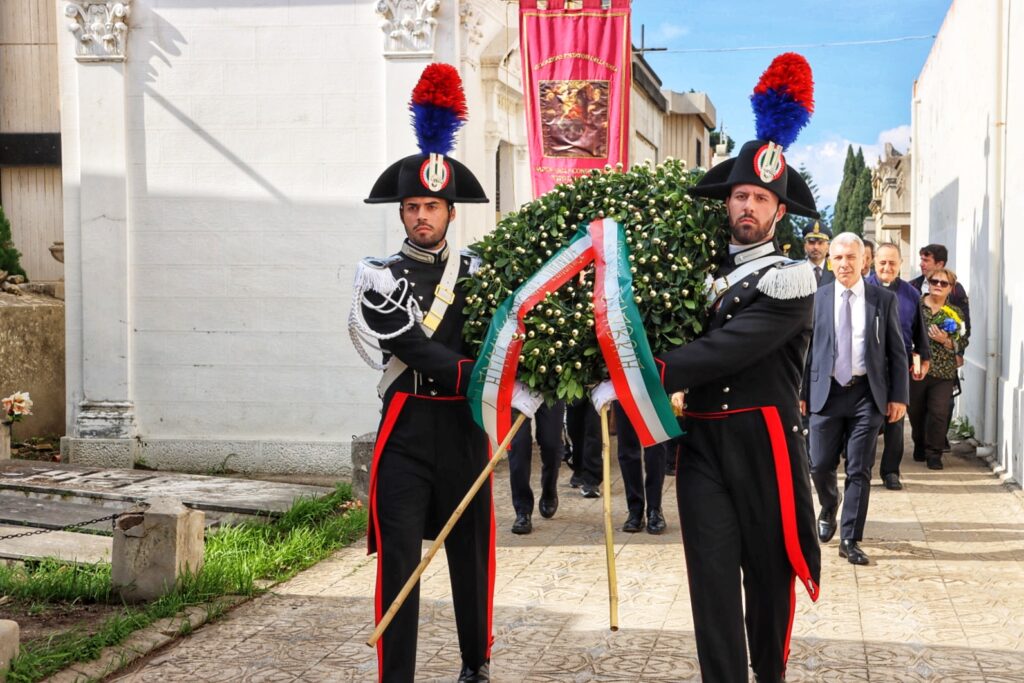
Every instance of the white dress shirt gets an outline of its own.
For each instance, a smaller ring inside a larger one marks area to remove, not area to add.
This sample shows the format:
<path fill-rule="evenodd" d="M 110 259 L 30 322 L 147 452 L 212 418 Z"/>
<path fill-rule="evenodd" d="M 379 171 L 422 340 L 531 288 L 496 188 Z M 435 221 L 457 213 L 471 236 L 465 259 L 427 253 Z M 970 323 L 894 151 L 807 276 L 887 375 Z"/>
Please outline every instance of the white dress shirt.
<path fill-rule="evenodd" d="M 866 374 L 865 353 L 866 316 L 865 283 L 863 278 L 859 278 L 855 284 L 850 290 L 852 294 L 850 298 L 852 330 L 852 373 L 854 377 Z M 834 329 L 838 332 L 840 311 L 843 304 L 843 292 L 847 289 L 836 279 L 835 284 L 834 317 Z"/>

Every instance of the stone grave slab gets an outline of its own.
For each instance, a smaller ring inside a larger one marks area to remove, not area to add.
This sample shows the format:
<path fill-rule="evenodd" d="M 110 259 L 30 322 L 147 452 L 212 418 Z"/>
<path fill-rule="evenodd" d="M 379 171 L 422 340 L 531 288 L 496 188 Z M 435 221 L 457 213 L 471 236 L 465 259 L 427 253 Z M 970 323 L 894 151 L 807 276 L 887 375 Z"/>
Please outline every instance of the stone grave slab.
<path fill-rule="evenodd" d="M 16 491 L 35 497 L 62 498 L 73 497 L 79 502 L 123 501 L 132 503 L 159 496 L 177 498 L 190 507 L 211 512 L 234 513 L 240 515 L 278 516 L 291 507 L 294 501 L 301 497 L 317 497 L 331 494 L 332 488 L 299 484 L 142 470 L 100 469 L 91 467 L 12 460 L 0 463 L 0 493 Z"/>
<path fill-rule="evenodd" d="M 112 537 L 106 536 L 56 531 L 48 533 L 25 537 L 0 540 L 0 559 L 23 560 L 46 558 L 55 558 L 62 561 L 89 564 L 100 562 L 111 562 Z M 0 525 L 0 536 L 22 533 L 33 529 L 24 526 Z"/>

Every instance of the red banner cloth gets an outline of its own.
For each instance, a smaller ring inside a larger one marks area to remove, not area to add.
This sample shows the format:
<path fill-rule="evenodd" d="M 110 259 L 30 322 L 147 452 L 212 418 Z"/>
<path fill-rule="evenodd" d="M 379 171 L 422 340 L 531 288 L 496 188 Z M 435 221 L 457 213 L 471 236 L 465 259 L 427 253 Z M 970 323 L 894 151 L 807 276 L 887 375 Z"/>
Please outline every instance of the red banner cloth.
<path fill-rule="evenodd" d="M 630 21 L 630 0 L 520 0 L 520 45 L 523 64 L 523 85 L 534 197 L 544 194 L 559 183 L 568 182 L 592 169 L 622 163 L 628 166 L 629 116 L 632 73 Z"/>

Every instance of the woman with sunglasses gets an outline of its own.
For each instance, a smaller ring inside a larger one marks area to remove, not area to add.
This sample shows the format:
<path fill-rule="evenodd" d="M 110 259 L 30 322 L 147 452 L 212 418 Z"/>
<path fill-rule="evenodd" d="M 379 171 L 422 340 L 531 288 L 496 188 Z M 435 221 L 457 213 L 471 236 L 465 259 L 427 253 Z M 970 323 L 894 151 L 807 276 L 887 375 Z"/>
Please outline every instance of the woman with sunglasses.
<path fill-rule="evenodd" d="M 929 292 L 921 298 L 921 311 L 928 330 L 931 360 L 927 374 L 922 381 L 910 383 L 910 402 L 908 411 L 914 445 L 914 461 L 926 461 L 929 469 L 943 469 L 941 458 L 944 449 L 946 428 L 957 371 L 956 356 L 962 352 L 966 342 L 964 336 L 963 311 L 947 301 L 956 283 L 956 274 L 948 268 L 937 268 L 928 276 Z"/>

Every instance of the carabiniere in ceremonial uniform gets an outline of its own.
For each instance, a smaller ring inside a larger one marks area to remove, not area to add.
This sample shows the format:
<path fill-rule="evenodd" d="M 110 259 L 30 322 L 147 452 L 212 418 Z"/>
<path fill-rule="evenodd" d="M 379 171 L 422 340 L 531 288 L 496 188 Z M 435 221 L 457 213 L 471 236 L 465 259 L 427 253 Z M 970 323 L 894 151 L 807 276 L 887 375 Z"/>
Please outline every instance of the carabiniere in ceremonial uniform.
<path fill-rule="evenodd" d="M 695 341 L 662 355 L 665 389 L 670 393 L 685 391 L 684 436 L 680 439 L 676 483 L 698 653 L 703 681 L 738 683 L 748 681 L 747 646 L 749 642 L 749 665 L 759 682 L 784 681 L 794 612 L 796 579 L 817 600 L 820 575 L 820 553 L 816 535 L 804 435 L 799 410 L 799 389 L 811 332 L 815 276 L 807 263 L 788 260 L 773 237 L 776 223 L 787 212 L 817 218 L 813 196 L 799 174 L 787 166 L 782 152 L 795 138 L 795 132 L 764 123 L 759 116 L 758 139 L 744 144 L 736 158 L 715 165 L 689 193 L 725 201 L 730 223 L 729 254 L 710 286 L 708 323 Z M 759 95 L 810 108 L 810 68 L 799 54 L 777 57 L 754 93 L 756 112 Z"/>
<path fill-rule="evenodd" d="M 358 267 L 350 326 L 353 338 L 364 359 L 385 372 L 378 390 L 384 404 L 370 475 L 368 545 L 378 562 L 375 612 L 378 623 L 421 559 L 423 539 L 433 539 L 489 460 L 487 435 L 475 424 L 464 396 L 472 367 L 463 342 L 465 293 L 455 282 L 469 273 L 470 259 L 459 255 L 454 249 L 454 231 L 447 231 L 457 203 L 488 201 L 476 177 L 461 163 L 426 145 L 420 137 L 421 152 L 394 163 L 377 180 L 366 203 L 399 203 L 407 238 L 399 253 L 384 259 L 364 259 Z M 488 681 L 494 574 L 494 518 L 490 483 L 480 490 L 445 541 L 462 664 L 459 681 Z M 414 681 L 417 646 L 419 588 L 418 583 L 378 643 L 379 677 L 388 683 Z M 425 78 L 440 81 L 425 89 L 429 94 L 459 80 L 452 66 L 435 64 L 428 66 L 413 96 L 413 109 Z M 383 351 L 384 363 L 378 363 L 361 346 L 364 339 Z"/>

